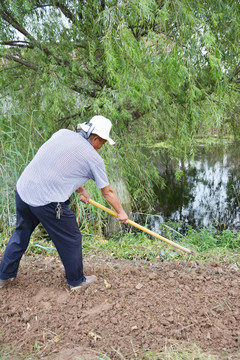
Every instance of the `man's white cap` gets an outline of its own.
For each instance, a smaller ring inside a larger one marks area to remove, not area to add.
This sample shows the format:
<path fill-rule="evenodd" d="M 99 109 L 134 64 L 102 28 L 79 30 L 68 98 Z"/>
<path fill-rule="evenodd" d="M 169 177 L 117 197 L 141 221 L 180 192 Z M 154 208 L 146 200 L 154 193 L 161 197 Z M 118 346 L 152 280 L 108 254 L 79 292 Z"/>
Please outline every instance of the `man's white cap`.
<path fill-rule="evenodd" d="M 103 139 L 109 141 L 110 145 L 114 145 L 115 143 L 109 136 L 112 125 L 111 121 L 103 116 L 99 115 L 95 115 L 88 123 L 84 123 L 78 124 L 77 129 L 81 129 L 87 133 L 88 133 L 88 138 L 91 134 L 95 134 L 97 135 Z"/>

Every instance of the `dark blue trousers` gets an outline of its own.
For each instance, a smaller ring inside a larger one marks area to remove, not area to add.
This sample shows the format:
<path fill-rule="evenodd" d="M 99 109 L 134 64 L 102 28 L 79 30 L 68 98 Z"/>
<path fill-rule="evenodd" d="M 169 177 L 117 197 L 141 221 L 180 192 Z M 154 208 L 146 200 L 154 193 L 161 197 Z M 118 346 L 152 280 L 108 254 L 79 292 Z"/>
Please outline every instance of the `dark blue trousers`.
<path fill-rule="evenodd" d="M 60 219 L 56 219 L 56 211 L 57 203 L 51 203 L 44 206 L 36 207 L 31 206 L 22 201 L 16 190 L 16 205 L 17 221 L 16 228 L 7 245 L 2 258 L 0 266 L 0 279 L 5 280 L 11 278 L 16 277 L 18 270 L 20 261 L 29 244 L 30 237 L 36 226 L 41 222 L 48 233 L 58 252 L 65 269 L 67 283 L 72 286 L 78 285 L 85 280 L 83 273 L 82 248 L 82 238 L 76 220 L 75 214 L 68 207 L 69 201 L 61 204 L 62 211 Z"/>

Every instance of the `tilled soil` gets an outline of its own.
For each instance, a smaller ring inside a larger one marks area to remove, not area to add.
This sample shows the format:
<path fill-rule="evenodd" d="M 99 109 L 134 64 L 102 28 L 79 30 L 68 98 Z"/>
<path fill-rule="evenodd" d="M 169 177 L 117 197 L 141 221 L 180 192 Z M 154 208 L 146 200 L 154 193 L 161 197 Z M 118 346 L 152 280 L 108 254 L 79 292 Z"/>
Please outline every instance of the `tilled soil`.
<path fill-rule="evenodd" d="M 221 265 L 217 263 L 206 265 L 200 265 L 190 271 L 177 262 L 165 262 L 155 263 L 109 259 L 95 256 L 85 259 L 85 275 L 96 274 L 99 281 L 72 293 L 65 281 L 63 267 L 57 257 L 33 258 L 25 256 L 21 263 L 18 277 L 0 290 L 0 348 L 10 344 L 15 350 L 9 355 L 9 359 L 40 359 L 53 360 L 98 359 L 99 354 L 105 354 L 112 359 L 141 359 L 147 351 L 158 352 L 165 346 L 175 341 L 182 342 L 187 346 L 194 343 L 204 352 L 217 355 L 219 359 L 240 359 L 240 268 L 236 265 Z M 32 350 L 35 355 L 26 357 Z"/>

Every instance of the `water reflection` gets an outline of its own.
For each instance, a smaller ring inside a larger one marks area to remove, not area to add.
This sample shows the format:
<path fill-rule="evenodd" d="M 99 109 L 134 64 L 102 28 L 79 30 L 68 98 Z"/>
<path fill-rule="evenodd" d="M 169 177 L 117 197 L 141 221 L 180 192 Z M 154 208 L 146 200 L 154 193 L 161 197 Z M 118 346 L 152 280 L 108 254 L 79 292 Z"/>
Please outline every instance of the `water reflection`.
<path fill-rule="evenodd" d="M 240 229 L 240 209 L 239 160 L 240 156 L 239 149 L 239 144 L 232 144 L 227 147 L 218 144 L 208 148 L 200 146 L 199 151 L 194 161 L 178 164 L 178 166 L 183 172 L 182 178 L 178 181 L 175 175 L 177 164 L 170 164 L 166 159 L 161 159 L 158 164 L 159 173 L 165 179 L 166 187 L 162 190 L 160 186 L 156 186 L 155 190 L 159 200 L 157 211 L 164 221 L 182 222 L 184 227 L 189 224 L 193 226 L 195 229 L 212 226 L 222 229 L 226 228 L 235 229 Z M 155 229 L 161 221 L 161 218 L 155 218 Z"/>

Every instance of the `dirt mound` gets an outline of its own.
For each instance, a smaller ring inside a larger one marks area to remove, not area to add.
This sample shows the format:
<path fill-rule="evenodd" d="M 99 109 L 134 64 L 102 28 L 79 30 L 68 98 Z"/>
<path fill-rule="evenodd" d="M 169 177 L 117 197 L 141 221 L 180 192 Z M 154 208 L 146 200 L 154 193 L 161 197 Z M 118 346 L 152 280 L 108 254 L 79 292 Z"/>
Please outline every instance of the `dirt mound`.
<path fill-rule="evenodd" d="M 232 354 L 237 359 L 240 352 L 240 270 L 236 265 L 226 266 L 215 263 L 199 266 L 189 272 L 177 263 L 156 263 L 122 261 L 95 257 L 85 259 L 85 275 L 98 275 L 98 281 L 76 292 L 70 292 L 65 282 L 63 268 L 58 258 L 51 257 L 34 259 L 26 257 L 22 261 L 18 277 L 4 288 L 0 290 L 0 347 L 13 342 L 17 353 L 11 355 L 11 359 L 25 359 L 24 354 L 34 351 L 34 359 L 43 358 L 49 360 L 97 359 L 98 354 L 107 354 L 111 359 L 130 358 L 139 359 L 146 350 L 156 352 L 173 340 L 195 343 L 204 351 L 226 358 L 224 354 Z"/>

